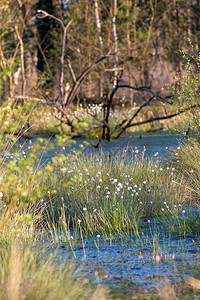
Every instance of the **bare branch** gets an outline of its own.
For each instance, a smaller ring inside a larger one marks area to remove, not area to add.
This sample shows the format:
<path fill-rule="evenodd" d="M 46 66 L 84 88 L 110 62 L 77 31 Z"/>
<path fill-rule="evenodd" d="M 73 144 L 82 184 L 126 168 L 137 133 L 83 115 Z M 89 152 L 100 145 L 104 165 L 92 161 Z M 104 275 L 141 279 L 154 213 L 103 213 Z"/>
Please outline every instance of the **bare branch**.
<path fill-rule="evenodd" d="M 82 82 L 85 78 L 99 63 L 105 59 L 110 57 L 110 50 L 106 55 L 100 58 L 91 65 L 85 70 L 82 73 L 77 79 L 73 86 L 71 91 L 70 92 L 65 105 L 68 108 L 74 99 L 80 86 Z"/>
<path fill-rule="evenodd" d="M 87 113 L 91 116 L 96 120 L 101 123 L 102 123 L 107 127 L 108 127 L 108 123 L 103 119 L 102 120 L 100 119 L 95 115 L 91 113 L 87 110 Z"/>
<path fill-rule="evenodd" d="M 194 105 L 190 107 L 188 107 L 177 112 L 170 115 L 158 117 L 152 118 L 152 117 L 146 120 L 138 122 L 131 124 L 130 124 L 125 128 L 128 128 L 142 125 L 157 121 L 169 119 L 179 115 L 193 108 L 199 107 L 198 105 Z M 124 132 L 120 132 L 116 137 L 117 140 L 121 135 Z"/>
<path fill-rule="evenodd" d="M 44 60 L 46 64 L 48 71 L 52 78 L 53 78 L 53 75 L 48 62 L 43 50 L 39 41 L 38 36 L 36 37 L 37 39 L 37 43 L 40 53 L 41 53 Z"/>
<path fill-rule="evenodd" d="M 105 119 L 105 120 L 108 125 L 109 120 L 110 110 L 113 102 L 113 98 L 115 94 L 119 88 L 127 88 L 132 89 L 136 91 L 147 92 L 152 96 L 146 103 L 141 106 L 138 110 L 128 122 L 125 126 L 122 127 L 123 124 L 126 123 L 127 120 L 123 120 L 123 122 L 117 127 L 121 128 L 120 132 L 117 137 L 122 135 L 125 131 L 129 125 L 138 114 L 141 110 L 142 108 L 148 104 L 155 98 L 160 101 L 163 102 L 167 102 L 165 98 L 161 97 L 160 95 L 153 92 L 150 87 L 143 86 L 141 87 L 136 87 L 129 85 L 125 84 L 123 85 L 119 85 L 119 80 L 120 82 L 121 77 L 120 77 L 117 82 L 117 85 L 113 88 L 107 101 Z M 108 128 L 105 124 L 103 131 L 103 138 L 105 138 L 105 132 L 107 129 L 107 140 L 110 140 L 111 138 L 111 133 L 109 127 Z"/>
<path fill-rule="evenodd" d="M 0 10 L 3 9 L 7 9 L 8 7 L 8 5 L 4 5 L 6 6 L 2 6 L 1 5 Z"/>
<path fill-rule="evenodd" d="M 149 100 L 139 107 L 139 108 L 135 113 L 130 119 L 128 122 L 121 130 L 125 131 L 128 126 L 129 128 L 129 124 L 131 124 L 131 123 L 136 117 L 142 109 L 150 103 L 154 98 L 154 96 L 152 96 Z M 127 120 L 123 120 L 122 123 L 117 126 L 119 130 L 121 128 L 123 124 L 128 120 L 126 119 Z M 115 129 L 117 129 L 116 127 Z"/>
<path fill-rule="evenodd" d="M 60 23 L 64 31 L 65 27 L 64 24 L 61 19 L 58 18 L 53 15 L 50 14 L 43 10 L 38 10 L 37 13 L 37 17 L 41 19 L 48 17 L 53 19 Z"/>
<path fill-rule="evenodd" d="M 37 18 L 44 18 L 49 17 L 55 20 L 60 23 L 63 29 L 62 49 L 61 56 L 60 74 L 60 80 L 59 84 L 60 88 L 60 96 L 62 105 L 64 106 L 64 69 L 64 57 L 65 53 L 66 37 L 67 31 L 69 27 L 73 20 L 70 20 L 66 26 L 64 24 L 61 19 L 58 18 L 53 15 L 50 14 L 45 11 L 41 10 L 38 10 Z"/>
<path fill-rule="evenodd" d="M 76 77 L 72 67 L 71 62 L 69 57 L 68 55 L 67 60 L 68 66 L 71 73 L 72 77 L 74 81 L 75 83 L 76 81 Z"/>

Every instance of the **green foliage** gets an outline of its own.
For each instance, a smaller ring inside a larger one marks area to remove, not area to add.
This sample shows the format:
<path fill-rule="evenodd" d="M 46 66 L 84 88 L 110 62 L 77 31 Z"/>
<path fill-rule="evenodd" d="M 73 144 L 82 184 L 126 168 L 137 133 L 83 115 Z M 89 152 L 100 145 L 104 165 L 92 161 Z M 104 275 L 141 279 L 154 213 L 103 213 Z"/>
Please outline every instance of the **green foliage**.
<path fill-rule="evenodd" d="M 53 145 L 47 140 L 40 138 L 33 144 L 31 140 L 27 141 L 20 140 L 20 136 L 24 134 L 23 126 L 30 116 L 33 106 L 32 104 L 19 105 L 11 99 L 8 99 L 0 108 L 0 133 L 1 141 L 0 145 L 1 149 L 0 158 L 0 166 L 1 174 L 0 181 L 1 207 L 6 213 L 1 215 L 0 228 L 1 229 L 12 220 L 21 227 L 22 223 L 29 224 L 33 215 L 26 212 L 26 210 L 33 206 L 38 205 L 42 198 L 50 194 L 54 195 L 56 193 L 55 186 L 50 187 L 47 185 L 50 175 L 52 179 L 57 176 L 56 171 L 59 167 L 66 160 L 66 156 L 55 155 L 50 163 L 43 165 L 41 162 L 43 156 L 47 150 L 53 149 Z M 59 138 L 60 145 L 66 144 L 68 137 L 64 136 Z M 41 215 L 41 210 L 38 214 L 39 219 Z"/>
<path fill-rule="evenodd" d="M 200 113 L 199 109 L 200 103 L 200 92 L 199 88 L 200 84 L 200 51 L 197 55 L 191 45 L 192 49 L 191 50 L 193 54 L 189 55 L 183 51 L 182 52 L 183 57 L 186 61 L 185 65 L 185 69 L 186 75 L 182 78 L 179 74 L 178 81 L 174 90 L 176 98 L 175 103 L 174 101 L 175 106 L 182 110 L 187 110 L 187 114 L 189 119 L 189 125 L 192 130 L 199 135 L 200 133 Z"/>
<path fill-rule="evenodd" d="M 19 138 L 21 133 L 22 134 L 23 127 L 25 127 L 26 123 L 30 116 L 35 105 L 35 102 L 29 103 L 28 102 L 24 104 L 10 98 L 8 98 L 0 107 L 0 127 L 1 125 L 0 134 L 1 140 L 0 145 L 2 149 L 6 142 L 5 136 L 9 137 L 13 140 L 17 140 L 17 135 Z M 16 138 L 13 137 L 15 136 Z"/>
<path fill-rule="evenodd" d="M 176 171 L 180 181 L 182 176 L 183 179 L 184 177 L 184 183 L 190 192 L 192 192 L 193 196 L 199 198 L 200 194 L 199 190 L 200 174 L 199 169 L 200 171 L 200 150 L 199 143 L 197 140 L 193 139 L 189 139 L 189 141 L 181 145 L 180 146 L 178 150 L 175 150 L 172 154 L 172 161 L 176 166 Z"/>

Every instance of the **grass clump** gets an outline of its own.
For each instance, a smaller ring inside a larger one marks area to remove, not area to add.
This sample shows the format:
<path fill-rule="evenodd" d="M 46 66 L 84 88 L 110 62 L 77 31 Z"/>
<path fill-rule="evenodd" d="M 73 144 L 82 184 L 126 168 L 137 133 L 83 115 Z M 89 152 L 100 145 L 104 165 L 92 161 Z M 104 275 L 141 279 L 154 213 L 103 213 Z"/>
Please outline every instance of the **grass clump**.
<path fill-rule="evenodd" d="M 187 199 L 188 194 L 186 189 L 179 185 L 177 185 L 171 169 L 152 160 L 144 159 L 144 157 L 124 157 L 126 158 L 117 157 L 110 161 L 103 156 L 99 157 L 72 156 L 64 163 L 66 171 L 62 174 L 58 174 L 57 181 L 53 182 L 50 178 L 49 185 L 56 185 L 58 193 L 51 198 L 49 208 L 49 218 L 61 225 L 78 228 L 77 220 L 81 220 L 81 226 L 83 230 L 89 233 L 113 233 L 132 232 L 139 236 L 139 231 L 141 218 L 149 218 L 161 216 L 165 217 L 170 215 L 175 209 L 174 205 L 183 204 Z"/>
<path fill-rule="evenodd" d="M 195 194 L 199 196 L 200 194 L 199 190 L 200 188 L 200 184 L 199 186 L 200 180 L 200 145 L 198 140 L 191 138 L 188 141 L 180 145 L 172 152 L 171 157 L 171 163 L 175 165 L 174 166 L 179 179 L 180 181 L 180 178 L 184 178 L 184 180 L 187 185 L 188 189 Z"/>

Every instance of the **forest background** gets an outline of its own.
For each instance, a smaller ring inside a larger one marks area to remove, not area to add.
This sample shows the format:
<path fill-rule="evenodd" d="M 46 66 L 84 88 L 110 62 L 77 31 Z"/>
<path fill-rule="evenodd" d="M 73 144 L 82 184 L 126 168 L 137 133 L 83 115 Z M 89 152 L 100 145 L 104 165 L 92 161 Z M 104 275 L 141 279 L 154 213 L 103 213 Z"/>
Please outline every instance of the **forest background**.
<path fill-rule="evenodd" d="M 43 0 L 27 1 L 15 0 L 7 1 L 1 0 L 0 5 L 1 28 L 0 33 L 0 60 L 1 106 L 9 99 L 14 99 L 11 106 L 21 105 L 27 103 L 34 103 L 35 120 L 28 118 L 27 124 L 30 128 L 33 123 L 43 120 L 50 132 L 65 131 L 67 127 L 73 132 L 81 128 L 96 135 L 101 130 L 102 137 L 110 140 L 113 133 L 118 137 L 129 128 L 152 123 L 156 121 L 169 119 L 188 109 L 188 105 L 183 107 L 183 100 L 177 109 L 174 105 L 174 100 L 180 99 L 180 86 L 185 84 L 184 79 L 188 71 L 187 62 L 195 62 L 194 53 L 199 53 L 200 39 L 200 1 L 187 0 L 183 1 L 171 0 L 75 0 Z M 119 113 L 118 120 L 111 125 L 112 114 L 116 107 Z M 164 128 L 159 123 L 158 127 L 145 127 L 146 130 Z M 196 102 L 190 102 L 189 107 L 196 108 Z M 186 56 L 188 49 L 194 54 Z M 137 116 L 143 111 L 141 118 Z"/>

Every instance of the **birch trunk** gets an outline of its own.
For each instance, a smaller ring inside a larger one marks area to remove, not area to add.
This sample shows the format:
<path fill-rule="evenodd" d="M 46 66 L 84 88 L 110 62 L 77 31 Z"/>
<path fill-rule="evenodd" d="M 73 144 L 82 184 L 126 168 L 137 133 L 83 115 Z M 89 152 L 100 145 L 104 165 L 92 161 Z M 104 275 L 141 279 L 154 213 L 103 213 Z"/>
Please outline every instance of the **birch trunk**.
<path fill-rule="evenodd" d="M 129 6 L 130 1 L 128 0 L 126 0 L 126 30 L 127 42 L 127 46 L 129 51 L 128 52 L 129 57 L 131 57 L 132 54 L 130 49 L 131 47 L 130 30 L 130 25 L 129 21 L 130 15 L 130 4 Z M 131 67 L 131 62 L 129 58 L 128 65 L 128 77 L 129 85 L 132 85 L 132 80 L 131 76 L 132 72 L 131 73 L 132 68 Z M 133 90 L 131 90 L 130 93 L 130 101 L 131 107 L 133 104 Z"/>
<path fill-rule="evenodd" d="M 88 0 L 86 0 L 85 18 L 85 24 L 87 24 L 87 28 L 86 32 L 87 36 L 87 41 L 86 41 L 88 45 L 88 51 L 87 49 L 88 55 L 88 65 L 91 65 L 91 54 L 90 39 L 91 33 L 90 29 L 91 23 L 89 11 L 89 5 Z M 92 88 L 91 90 L 92 84 L 92 78 L 90 73 L 88 76 L 88 95 L 87 95 L 91 100 L 92 94 Z"/>
<path fill-rule="evenodd" d="M 94 5 L 95 21 L 97 32 L 98 41 L 99 45 L 99 50 L 100 56 L 103 56 L 103 43 L 101 29 L 101 24 L 99 15 L 99 11 L 98 0 L 94 0 Z M 102 98 L 103 96 L 103 70 L 100 71 L 99 88 L 99 97 Z"/>
<path fill-rule="evenodd" d="M 118 45 L 117 36 L 116 23 L 117 7 L 117 0 L 113 0 L 113 6 L 112 23 L 113 38 L 114 46 L 114 69 L 113 88 L 115 88 L 117 84 L 117 74 L 118 74 L 117 70 L 118 56 L 117 57 Z"/>

